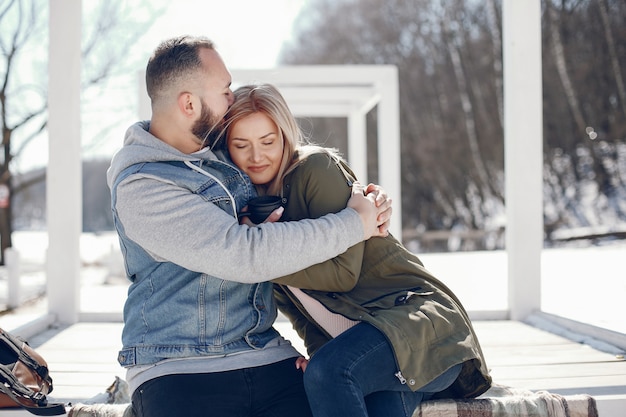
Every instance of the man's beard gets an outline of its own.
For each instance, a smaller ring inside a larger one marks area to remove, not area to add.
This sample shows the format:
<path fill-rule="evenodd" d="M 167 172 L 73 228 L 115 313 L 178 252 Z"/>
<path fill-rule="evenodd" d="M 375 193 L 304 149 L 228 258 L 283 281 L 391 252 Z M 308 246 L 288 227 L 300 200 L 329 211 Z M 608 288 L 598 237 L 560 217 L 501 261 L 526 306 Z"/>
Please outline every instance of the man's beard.
<path fill-rule="evenodd" d="M 214 115 L 204 100 L 201 100 L 201 113 L 200 118 L 196 121 L 192 127 L 192 132 L 200 141 L 202 148 L 206 147 L 207 145 L 211 145 L 219 138 L 223 119 Z"/>

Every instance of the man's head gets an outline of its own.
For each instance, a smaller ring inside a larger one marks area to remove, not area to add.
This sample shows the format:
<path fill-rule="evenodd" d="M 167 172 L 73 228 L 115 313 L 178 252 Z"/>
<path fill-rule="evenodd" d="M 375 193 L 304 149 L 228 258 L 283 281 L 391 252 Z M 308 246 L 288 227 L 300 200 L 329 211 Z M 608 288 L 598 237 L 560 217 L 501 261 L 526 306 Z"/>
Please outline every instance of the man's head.
<path fill-rule="evenodd" d="M 146 81 L 147 91 L 151 101 L 153 114 L 151 128 L 153 134 L 183 152 L 190 153 L 211 142 L 218 129 L 224 115 L 234 100 L 230 88 L 231 76 L 210 40 L 203 37 L 182 36 L 164 41 L 157 48 L 149 60 L 146 70 Z"/>

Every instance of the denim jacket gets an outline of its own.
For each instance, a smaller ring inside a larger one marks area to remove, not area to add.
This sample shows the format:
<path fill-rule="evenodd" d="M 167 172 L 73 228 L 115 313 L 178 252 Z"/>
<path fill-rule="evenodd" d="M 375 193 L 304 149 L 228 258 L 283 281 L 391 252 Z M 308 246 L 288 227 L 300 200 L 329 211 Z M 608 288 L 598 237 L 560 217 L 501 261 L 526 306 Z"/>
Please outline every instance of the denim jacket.
<path fill-rule="evenodd" d="M 140 174 L 175 184 L 201 196 L 209 204 L 215 204 L 233 216 L 255 193 L 248 177 L 224 162 L 205 160 L 201 162 L 152 162 L 135 164 L 125 169 L 116 179 L 112 187 L 112 205 L 114 220 L 124 255 L 126 272 L 132 283 L 129 289 L 124 311 L 123 349 L 119 352 L 118 361 L 124 367 L 151 364 L 167 359 L 183 358 L 212 355 L 217 356 L 262 348 L 266 343 L 280 335 L 271 327 L 277 315 L 276 305 L 272 295 L 272 284 L 267 282 L 247 284 L 223 280 L 206 274 L 191 271 L 171 262 L 155 260 L 153 256 L 127 236 L 115 208 L 117 186 L 132 174 Z"/>

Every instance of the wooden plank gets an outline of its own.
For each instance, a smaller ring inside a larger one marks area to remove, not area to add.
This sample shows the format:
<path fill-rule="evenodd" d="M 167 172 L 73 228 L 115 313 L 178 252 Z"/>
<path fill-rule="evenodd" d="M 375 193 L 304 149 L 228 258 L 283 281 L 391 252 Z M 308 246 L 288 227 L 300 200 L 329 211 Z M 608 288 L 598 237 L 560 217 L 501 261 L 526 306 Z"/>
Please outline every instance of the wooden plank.
<path fill-rule="evenodd" d="M 63 351 L 59 350 L 51 350 L 43 348 L 38 349 L 41 353 L 51 365 L 59 363 L 71 363 L 77 366 L 84 366 L 92 364 L 117 364 L 116 360 L 119 349 L 110 350 L 100 349 L 79 350 L 69 349 Z"/>
<path fill-rule="evenodd" d="M 602 363 L 605 362 L 619 362 L 620 360 L 614 355 L 593 349 L 585 345 L 572 344 L 568 345 L 529 346 L 511 347 L 497 347 L 483 346 L 483 351 L 489 366 L 529 365 L 550 364 Z"/>
<path fill-rule="evenodd" d="M 626 362 L 598 363 L 558 364 L 542 365 L 523 365 L 493 368 L 494 379 L 496 375 L 514 379 L 525 378 L 529 379 L 533 378 L 536 379 L 552 377 L 566 377 L 570 378 L 581 377 L 621 376 L 623 379 L 621 384 L 626 386 Z"/>
<path fill-rule="evenodd" d="M 67 358 L 63 358 L 64 362 L 55 361 L 51 363 L 51 372 L 57 373 L 64 372 L 69 372 L 84 373 L 88 372 L 105 373 L 115 372 L 125 374 L 125 369 L 121 367 L 118 363 L 110 358 L 104 363 L 93 363 L 95 362 L 78 364 L 72 362 Z"/>
<path fill-rule="evenodd" d="M 534 328 L 526 324 L 512 321 L 486 322 L 473 323 L 480 339 L 495 383 L 532 390 L 543 390 L 563 394 L 618 395 L 618 403 L 626 393 L 626 361 L 618 359 L 614 355 L 601 352 L 590 347 Z M 31 339 L 31 343 L 49 363 L 55 387 L 52 399 L 63 401 L 76 401 L 89 398 L 101 393 L 114 381 L 116 376 L 125 377 L 125 371 L 116 361 L 118 351 L 121 345 L 120 336 L 122 328 L 122 323 L 79 323 L 75 325 L 48 330 Z M 275 324 L 276 329 L 301 352 L 305 352 L 303 344 L 288 321 L 281 316 Z"/>
<path fill-rule="evenodd" d="M 517 379 L 513 378 L 501 377 L 494 374 L 494 380 L 500 384 L 533 391 L 538 391 L 542 390 L 564 395 L 585 394 L 594 395 L 620 395 L 626 397 L 626 387 L 624 384 L 624 375 L 603 376 L 602 378 L 594 377 L 584 377 L 578 376 L 566 378 L 550 377 L 537 378 L 533 377 Z"/>
<path fill-rule="evenodd" d="M 573 343 L 567 339 L 542 330 L 537 329 L 519 321 L 503 320 L 485 321 L 473 322 L 473 325 L 481 344 L 492 346 L 519 346 L 528 345 L 532 346 L 539 345 L 564 344 Z"/>
<path fill-rule="evenodd" d="M 79 323 L 69 326 L 62 326 L 48 330 L 32 338 L 30 342 L 45 359 L 48 363 L 54 384 L 54 390 L 50 396 L 50 400 L 65 402 L 76 402 L 90 398 L 105 391 L 110 384 L 114 382 L 116 376 L 125 377 L 125 370 L 117 362 L 117 354 L 121 347 L 121 333 L 123 325 L 119 323 Z"/>
<path fill-rule="evenodd" d="M 85 385 L 98 387 L 97 390 L 91 392 L 88 397 L 95 395 L 99 392 L 102 392 L 115 381 L 116 372 L 54 372 L 54 394 L 58 396 L 58 392 L 62 391 L 60 387 L 76 387 L 85 386 Z M 118 372 L 116 376 L 120 376 Z"/>

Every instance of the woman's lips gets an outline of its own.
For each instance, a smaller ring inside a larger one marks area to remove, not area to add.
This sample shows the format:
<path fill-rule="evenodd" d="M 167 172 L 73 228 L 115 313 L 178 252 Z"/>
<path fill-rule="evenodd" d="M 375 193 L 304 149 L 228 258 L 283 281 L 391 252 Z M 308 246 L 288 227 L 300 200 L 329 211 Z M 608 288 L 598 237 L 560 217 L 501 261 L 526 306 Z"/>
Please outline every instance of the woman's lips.
<path fill-rule="evenodd" d="M 267 169 L 268 165 L 264 165 L 262 166 L 249 166 L 248 169 L 251 172 L 259 173 Z"/>

